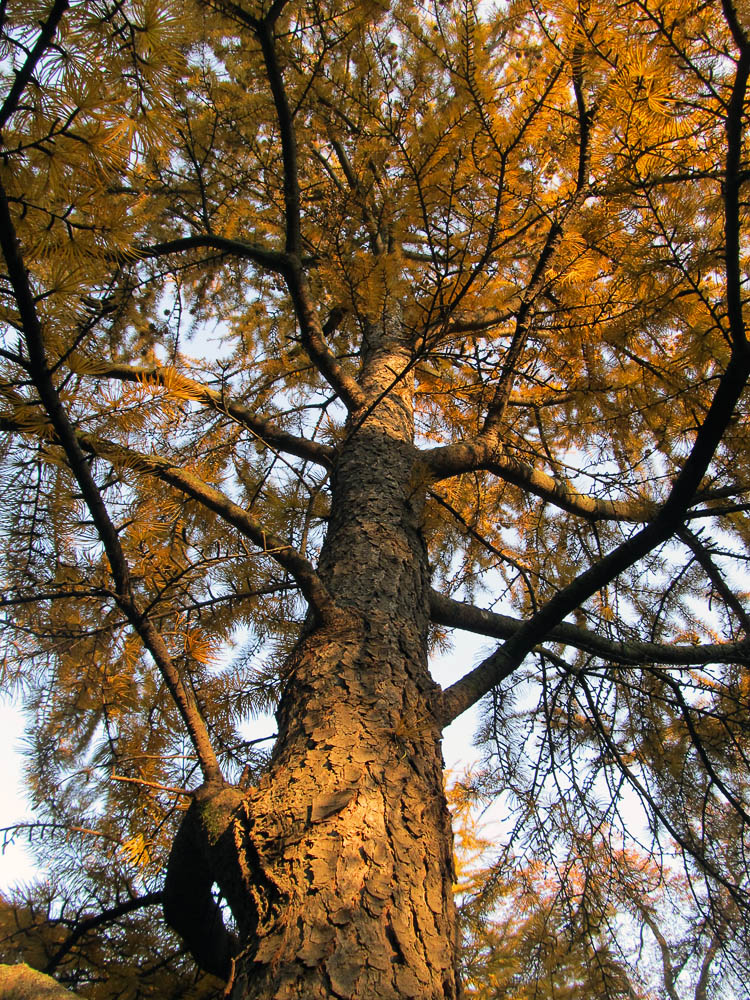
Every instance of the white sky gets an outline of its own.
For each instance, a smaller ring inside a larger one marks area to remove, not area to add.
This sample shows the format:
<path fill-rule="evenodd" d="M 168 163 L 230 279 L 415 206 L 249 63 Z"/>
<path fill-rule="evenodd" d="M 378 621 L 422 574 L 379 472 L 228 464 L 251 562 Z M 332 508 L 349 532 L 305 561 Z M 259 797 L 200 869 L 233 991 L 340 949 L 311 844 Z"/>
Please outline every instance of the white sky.
<path fill-rule="evenodd" d="M 23 720 L 20 710 L 4 699 L 0 704 L 0 829 L 29 815 L 22 792 L 22 759 L 20 755 L 20 744 L 23 734 Z M 0 894 L 15 883 L 28 880 L 33 876 L 34 866 L 20 839 L 16 843 L 8 846 L 0 855 Z"/>

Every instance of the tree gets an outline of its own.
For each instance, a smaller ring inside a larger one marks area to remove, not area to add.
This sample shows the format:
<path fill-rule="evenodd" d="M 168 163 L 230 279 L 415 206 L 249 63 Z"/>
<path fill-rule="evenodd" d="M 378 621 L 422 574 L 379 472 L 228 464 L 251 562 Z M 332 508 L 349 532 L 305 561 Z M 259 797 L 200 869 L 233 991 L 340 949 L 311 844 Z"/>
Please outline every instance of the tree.
<path fill-rule="evenodd" d="M 25 695 L 31 716 L 29 778 L 51 854 L 82 912 L 161 901 L 165 918 L 203 969 L 227 979 L 232 997 L 457 997 L 451 834 L 439 746 L 444 727 L 484 698 L 494 773 L 529 847 L 585 826 L 591 837 L 618 826 L 626 788 L 641 797 L 656 845 L 677 849 L 713 904 L 724 893 L 747 913 L 748 618 L 741 587 L 748 543 L 746 268 L 746 111 L 750 48 L 745 7 L 650 0 L 490 4 L 378 2 L 42 0 L 2 5 L 0 247 L 4 256 L 2 364 L 4 680 Z M 451 628 L 499 639 L 493 652 L 443 690 L 430 676 L 429 654 Z M 274 707 L 279 729 L 269 755 L 240 726 L 264 707 Z M 512 698 L 537 698 L 523 729 Z"/>

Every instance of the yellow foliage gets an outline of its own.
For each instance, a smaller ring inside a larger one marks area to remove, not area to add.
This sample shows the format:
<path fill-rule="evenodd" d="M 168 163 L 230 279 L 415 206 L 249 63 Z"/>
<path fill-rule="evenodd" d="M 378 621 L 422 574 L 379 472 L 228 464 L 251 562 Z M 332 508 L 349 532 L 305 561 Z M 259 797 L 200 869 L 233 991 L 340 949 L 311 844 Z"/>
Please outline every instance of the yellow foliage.
<path fill-rule="evenodd" d="M 151 864 L 151 859 L 147 842 L 143 833 L 138 833 L 126 840 L 121 844 L 120 849 L 123 855 L 130 864 L 138 868 L 146 868 Z"/>
<path fill-rule="evenodd" d="M 599 819 L 599 789 L 648 788 L 663 827 L 682 832 L 686 853 L 719 841 L 726 824 L 719 805 L 746 799 L 747 731 L 746 581 L 740 575 L 750 544 L 747 392 L 716 431 L 715 392 L 744 349 L 749 260 L 747 107 L 741 72 L 747 6 L 677 0 L 558 0 L 282 3 L 121 0 L 7 0 L 0 19 L 0 181 L 5 267 L 0 283 L 0 540 L 4 677 L 17 679 L 31 710 L 29 769 L 37 800 L 67 817 L 73 803 L 107 803 L 113 856 L 139 871 L 164 867 L 176 789 L 198 781 L 196 732 L 204 724 L 232 781 L 244 769 L 244 724 L 291 685 L 282 657 L 337 601 L 370 629 L 382 621 L 342 589 L 329 542 L 342 527 L 420 567 L 406 577 L 423 587 L 412 623 L 392 644 L 425 642 L 430 589 L 516 618 L 477 625 L 495 643 L 544 607 L 553 610 L 512 683 L 499 688 L 483 732 L 528 828 L 542 823 L 542 800 L 561 769 L 560 801 L 574 784 L 592 823 Z M 475 996 L 531 996 L 523 969 L 536 963 L 538 998 L 584 989 L 600 997 L 593 959 L 617 975 L 601 899 L 586 933 L 568 934 L 550 867 L 528 858 L 502 887 L 499 915 L 471 929 L 487 960 Z M 467 899 L 481 892 L 489 847 L 472 818 L 469 792 L 453 788 L 460 846 L 457 891 Z M 372 513 L 341 507 L 347 462 L 363 440 L 393 444 L 392 469 L 357 460 L 358 482 L 382 475 Z M 708 426 L 713 451 L 690 498 L 662 512 L 697 438 Z M 579 850 L 564 886 L 580 919 L 585 873 Z M 391 731 L 403 743 L 427 738 L 406 707 Z M 401 581 L 362 574 L 379 609 Z M 734 650 L 691 673 L 704 646 L 722 643 Z M 273 11 L 273 61 L 253 24 Z M 113 760 L 138 782 L 107 783 Z M 427 665 L 422 648 L 408 660 L 412 678 Z M 642 885 L 647 876 L 627 857 L 622 870 Z M 659 538 L 633 566 L 629 554 Z"/>

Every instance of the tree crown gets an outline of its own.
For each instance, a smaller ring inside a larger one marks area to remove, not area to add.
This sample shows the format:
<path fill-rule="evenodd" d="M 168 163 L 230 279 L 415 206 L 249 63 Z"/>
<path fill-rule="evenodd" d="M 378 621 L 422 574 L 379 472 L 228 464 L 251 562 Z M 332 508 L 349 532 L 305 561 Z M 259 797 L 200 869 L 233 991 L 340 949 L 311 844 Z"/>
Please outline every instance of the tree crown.
<path fill-rule="evenodd" d="M 430 558 L 432 644 L 457 627 L 500 640 L 497 650 L 433 697 L 443 725 L 487 696 L 483 734 L 495 782 L 517 809 L 516 836 L 536 852 L 554 829 L 622 827 L 622 787 L 634 789 L 645 804 L 655 840 L 671 843 L 714 893 L 746 906 L 748 623 L 742 590 L 748 543 L 746 271 L 746 104 L 750 43 L 740 4 L 580 2 L 206 3 L 54 1 L 3 7 L 0 196 L 2 248 L 0 391 L 4 684 L 21 690 L 31 713 L 28 782 L 51 836 L 44 848 L 84 896 L 112 878 L 104 903 L 156 891 L 177 818 L 200 783 L 252 784 L 268 760 L 243 727 L 255 712 L 274 707 L 286 682 L 283 663 L 302 633 L 337 624 L 351 609 L 319 552 L 337 511 L 335 485 L 342 456 L 373 427 L 411 455 L 408 493 Z"/>

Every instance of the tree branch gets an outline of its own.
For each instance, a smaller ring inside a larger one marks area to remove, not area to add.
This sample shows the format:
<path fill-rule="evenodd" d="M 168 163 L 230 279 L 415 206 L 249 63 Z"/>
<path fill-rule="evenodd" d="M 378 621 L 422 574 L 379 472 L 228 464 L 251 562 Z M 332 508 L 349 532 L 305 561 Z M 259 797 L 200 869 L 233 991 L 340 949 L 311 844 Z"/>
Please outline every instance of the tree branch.
<path fill-rule="evenodd" d="M 742 885 L 733 883 L 706 856 L 694 843 L 694 836 L 689 827 L 684 831 L 680 831 L 654 797 L 623 755 L 605 723 L 593 694 L 582 672 L 571 670 L 582 686 L 595 728 L 618 769 L 640 797 L 641 801 L 647 804 L 681 850 L 696 860 L 717 883 L 725 887 L 732 898 L 745 908 L 750 900 L 750 895 Z"/>
<path fill-rule="evenodd" d="M 261 523 L 217 488 L 212 486 L 193 473 L 161 456 L 144 454 L 125 446 L 89 435 L 82 435 L 78 438 L 84 448 L 94 454 L 106 459 L 114 465 L 151 475 L 175 488 L 225 520 L 284 568 L 294 578 L 312 610 L 321 621 L 326 621 L 335 611 L 334 602 L 311 563 L 284 539 L 263 527 Z"/>
<path fill-rule="evenodd" d="M 161 891 L 149 892 L 143 896 L 132 898 L 102 911 L 96 915 L 76 922 L 75 927 L 48 962 L 43 971 L 48 974 L 52 974 L 65 956 L 85 934 L 99 927 L 117 920 L 121 917 L 140 909 L 163 902 Z"/>
<path fill-rule="evenodd" d="M 506 353 L 482 430 L 482 434 L 494 440 L 498 435 L 517 373 L 517 367 L 530 332 L 533 319 L 533 306 L 543 286 L 551 263 L 556 255 L 565 233 L 565 224 L 581 204 L 588 187 L 588 166 L 590 155 L 590 140 L 592 117 L 585 105 L 582 89 L 582 63 L 580 50 L 575 48 L 572 63 L 572 79 L 578 117 L 579 137 L 577 173 L 573 196 L 558 218 L 553 219 L 543 247 L 540 253 L 516 314 L 516 323 L 511 343 Z"/>
<path fill-rule="evenodd" d="M 17 107 L 22 93 L 29 82 L 35 69 L 53 38 L 64 14 L 69 9 L 69 0 L 55 0 L 47 20 L 41 24 L 41 31 L 34 46 L 28 55 L 23 65 L 16 75 L 12 86 L 0 110 L 0 134 Z"/>
<path fill-rule="evenodd" d="M 4 189 L 0 183 L 0 246 L 6 262 L 9 282 L 13 291 L 29 356 L 29 371 L 42 404 L 87 506 L 109 562 L 115 586 L 117 603 L 151 655 L 168 688 L 190 736 L 203 774 L 207 782 L 222 781 L 220 767 L 211 743 L 207 728 L 193 696 L 185 686 L 161 636 L 138 606 L 132 590 L 128 565 L 116 529 L 111 520 L 78 439 L 65 410 L 48 368 L 42 330 Z"/>
<path fill-rule="evenodd" d="M 104 364 L 92 374 L 118 380 L 163 385 L 174 385 L 176 381 L 180 388 L 189 391 L 192 398 L 218 413 L 226 414 L 246 428 L 263 444 L 331 469 L 335 460 L 335 448 L 290 434 L 276 427 L 272 421 L 260 416 L 243 403 L 224 396 L 223 392 L 211 389 L 173 369 L 159 366 L 141 367 L 118 364 Z"/>
<path fill-rule="evenodd" d="M 739 599 L 726 583 L 719 569 L 711 558 L 710 552 L 703 544 L 698 536 L 691 531 L 686 526 L 678 533 L 680 538 L 693 553 L 697 561 L 706 574 L 713 586 L 725 603 L 737 616 L 746 636 L 750 639 L 750 616 Z"/>
<path fill-rule="evenodd" d="M 444 723 L 448 723 L 472 705 L 518 667 L 528 653 L 574 610 L 627 569 L 679 531 L 719 445 L 750 375 L 750 354 L 742 316 L 740 247 L 739 174 L 743 141 L 743 117 L 750 70 L 750 45 L 738 25 L 731 0 L 723 0 L 725 17 L 735 29 L 735 40 L 741 51 L 728 108 L 725 198 L 725 262 L 731 353 L 706 415 L 698 430 L 692 447 L 664 504 L 649 523 L 562 589 L 483 662 L 444 692 Z"/>
<path fill-rule="evenodd" d="M 711 938 L 709 945 L 704 956 L 694 993 L 694 1000 L 706 1000 L 708 986 L 711 966 L 719 950 L 721 942 L 718 935 L 714 934 Z"/>
<path fill-rule="evenodd" d="M 634 640 L 628 641 L 610 640 L 594 632 L 562 621 L 549 630 L 543 641 L 558 643 L 575 648 L 615 664 L 636 666 L 647 664 L 686 666 L 714 663 L 750 663 L 750 641 L 693 645 L 652 643 Z M 521 620 L 451 599 L 434 591 L 430 591 L 430 619 L 437 624 L 499 639 L 509 639 L 525 624 Z"/>
<path fill-rule="evenodd" d="M 210 234 L 197 234 L 191 236 L 181 237 L 148 246 L 144 245 L 135 248 L 128 256 L 138 259 L 152 259 L 199 249 L 213 249 L 225 254 L 248 260 L 276 273 L 286 276 L 290 266 L 290 260 L 286 254 L 242 241 Z"/>
<path fill-rule="evenodd" d="M 147 455 L 132 448 L 88 434 L 76 434 L 74 430 L 75 440 L 80 448 L 119 467 L 123 467 L 152 476 L 173 487 L 219 516 L 256 545 L 291 575 L 319 621 L 327 621 L 335 611 L 334 602 L 311 563 L 290 544 L 274 532 L 266 530 L 260 522 L 221 491 L 193 473 L 159 455 Z M 0 430 L 29 434 L 29 427 L 0 415 Z M 57 444 L 61 443 L 54 424 L 48 440 Z"/>
<path fill-rule="evenodd" d="M 166 922 L 182 939 L 200 967 L 225 981 L 230 978 L 232 958 L 237 949 L 237 943 L 226 929 L 221 907 L 213 895 L 214 874 L 208 858 L 208 851 L 199 818 L 199 806 L 194 802 L 185 814 L 172 845 L 161 897 Z"/>
<path fill-rule="evenodd" d="M 743 137 L 743 121 L 750 66 L 750 43 L 740 24 L 731 0 L 721 0 L 724 15 L 740 54 L 736 67 L 736 74 L 726 118 L 727 150 L 725 164 L 725 176 L 723 188 L 725 208 L 725 261 L 727 310 L 732 345 L 747 348 L 747 343 L 742 300 L 743 269 L 741 261 L 741 224 L 740 220 L 741 172 Z"/>
<path fill-rule="evenodd" d="M 670 676 L 659 670 L 653 670 L 654 675 L 659 677 L 665 685 L 672 690 L 689 734 L 693 746 L 696 750 L 702 762 L 711 783 L 715 785 L 740 818 L 743 825 L 750 825 L 750 816 L 745 809 L 743 804 L 732 791 L 709 757 L 703 740 L 697 731 L 690 712 L 690 708 L 685 700 L 681 686 Z"/>
<path fill-rule="evenodd" d="M 591 522 L 607 520 L 645 523 L 658 510 L 653 501 L 646 499 L 631 501 L 613 501 L 588 496 L 577 491 L 570 484 L 559 478 L 555 478 L 514 457 L 503 454 L 503 449 L 481 440 L 459 442 L 422 452 L 421 457 L 432 483 L 471 471 L 488 471 L 505 481 L 529 492 L 567 512 Z"/>
<path fill-rule="evenodd" d="M 672 536 L 680 528 L 686 511 L 693 500 L 748 380 L 750 373 L 750 352 L 741 347 L 734 349 L 705 419 L 698 432 L 692 448 L 667 499 L 653 520 L 562 589 L 483 662 L 444 692 L 444 724 L 447 724 L 476 702 L 516 669 L 530 651 L 547 638 L 550 630 L 561 623 L 563 619 L 616 577 Z"/>
<path fill-rule="evenodd" d="M 662 965 L 664 986 L 670 1000 L 680 1000 L 675 988 L 674 973 L 668 944 L 656 921 L 647 907 L 635 898 L 635 904 L 642 918 L 651 931 L 658 944 Z"/>
<path fill-rule="evenodd" d="M 301 250 L 300 194 L 299 188 L 297 144 L 292 114 L 288 102 L 281 68 L 278 58 L 273 30 L 274 17 L 261 21 L 247 20 L 260 43 L 278 121 L 282 150 L 285 215 L 285 248 L 289 266 L 283 271 L 300 326 L 302 343 L 310 358 L 323 376 L 337 393 L 349 410 L 362 409 L 366 404 L 366 397 L 356 380 L 346 373 L 326 343 L 324 334 L 304 271 Z"/>
<path fill-rule="evenodd" d="M 161 456 L 144 454 L 126 446 L 91 435 L 78 433 L 75 438 L 79 448 L 106 460 L 116 467 L 130 469 L 156 478 L 170 485 L 216 514 L 248 538 L 292 576 L 309 605 L 320 621 L 326 621 L 336 612 L 334 602 L 311 563 L 284 539 L 263 527 L 261 523 L 221 491 L 191 472 Z M 29 428 L 0 415 L 0 430 L 29 433 Z M 48 440 L 60 444 L 54 424 Z"/>
<path fill-rule="evenodd" d="M 278 60 L 273 29 L 273 21 L 263 20 L 258 23 L 254 33 L 259 40 L 274 103 L 281 139 L 283 167 L 283 185 L 285 209 L 285 250 L 288 255 L 299 258 L 301 252 L 300 197 L 297 161 L 297 146 L 292 114 L 288 102 L 281 68 Z"/>

